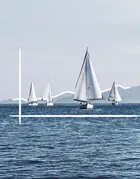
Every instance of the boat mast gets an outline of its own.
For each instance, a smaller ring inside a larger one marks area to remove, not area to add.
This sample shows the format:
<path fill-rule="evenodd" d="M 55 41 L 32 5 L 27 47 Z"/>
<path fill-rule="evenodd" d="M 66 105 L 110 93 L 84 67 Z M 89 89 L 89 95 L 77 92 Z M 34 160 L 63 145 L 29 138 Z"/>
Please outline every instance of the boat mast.
<path fill-rule="evenodd" d="M 19 124 L 21 124 L 21 48 L 19 48 Z"/>

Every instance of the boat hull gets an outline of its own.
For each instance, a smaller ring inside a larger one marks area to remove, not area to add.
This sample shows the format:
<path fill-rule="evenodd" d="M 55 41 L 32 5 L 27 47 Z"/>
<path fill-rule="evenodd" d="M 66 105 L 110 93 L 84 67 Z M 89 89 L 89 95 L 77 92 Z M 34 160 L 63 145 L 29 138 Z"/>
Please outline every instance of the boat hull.
<path fill-rule="evenodd" d="M 79 107 L 81 108 L 79 109 L 93 109 L 93 104 L 87 103 L 81 103 Z"/>
<path fill-rule="evenodd" d="M 50 102 L 45 104 L 48 106 L 53 106 L 55 104 L 51 102 Z"/>
<path fill-rule="evenodd" d="M 116 105 L 117 107 L 118 103 L 117 101 L 113 101 L 112 104 L 112 105 Z"/>
<path fill-rule="evenodd" d="M 38 106 L 38 103 L 36 102 L 32 102 L 27 104 L 29 105 L 27 106 Z"/>

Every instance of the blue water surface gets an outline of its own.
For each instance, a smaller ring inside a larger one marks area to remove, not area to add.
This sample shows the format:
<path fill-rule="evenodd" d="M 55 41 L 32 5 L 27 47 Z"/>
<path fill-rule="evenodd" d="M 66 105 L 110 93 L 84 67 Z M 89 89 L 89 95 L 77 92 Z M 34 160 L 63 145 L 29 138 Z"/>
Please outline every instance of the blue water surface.
<path fill-rule="evenodd" d="M 13 179 L 39 178 L 43 179 L 48 178 L 77 178 L 81 179 L 85 178 L 106 179 L 117 179 L 126 178 L 131 179 L 140 178 L 140 118 L 69 118 L 23 118 L 21 126 L 18 123 L 18 118 L 13 118 L 9 116 L 13 114 L 18 114 L 18 105 L 0 105 L 0 178 Z M 140 104 L 122 104 L 118 106 L 114 106 L 101 104 L 96 104 L 93 110 L 80 110 L 77 105 L 67 104 L 68 105 L 58 104 L 52 107 L 41 106 L 35 107 L 22 106 L 22 114 L 140 114 Z"/>

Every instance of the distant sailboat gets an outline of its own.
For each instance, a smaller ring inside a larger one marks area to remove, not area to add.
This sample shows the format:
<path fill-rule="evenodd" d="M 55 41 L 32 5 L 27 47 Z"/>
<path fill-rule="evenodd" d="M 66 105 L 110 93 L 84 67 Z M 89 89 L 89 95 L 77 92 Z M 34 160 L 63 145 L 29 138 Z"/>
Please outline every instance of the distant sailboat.
<path fill-rule="evenodd" d="M 112 101 L 112 105 L 118 105 L 118 102 L 122 100 L 117 88 L 115 84 L 115 81 L 114 81 L 111 89 L 109 94 L 108 101 Z"/>
<path fill-rule="evenodd" d="M 82 66 L 80 72 L 76 85 L 75 89 L 75 93 L 74 100 L 82 102 L 80 104 L 80 108 L 83 109 L 89 109 L 93 108 L 93 100 L 99 100 L 103 99 L 103 96 L 100 88 L 97 79 L 94 69 L 90 60 L 89 54 L 87 48 L 86 52 Z"/>
<path fill-rule="evenodd" d="M 29 106 L 37 106 L 38 105 L 36 96 L 34 86 L 32 81 L 30 85 L 30 90 L 29 94 L 28 103 Z"/>
<path fill-rule="evenodd" d="M 46 89 L 45 90 L 42 100 L 45 101 L 46 101 L 46 105 L 49 106 L 53 106 L 53 101 L 51 93 L 51 89 L 50 82 L 48 79 L 48 84 Z"/>

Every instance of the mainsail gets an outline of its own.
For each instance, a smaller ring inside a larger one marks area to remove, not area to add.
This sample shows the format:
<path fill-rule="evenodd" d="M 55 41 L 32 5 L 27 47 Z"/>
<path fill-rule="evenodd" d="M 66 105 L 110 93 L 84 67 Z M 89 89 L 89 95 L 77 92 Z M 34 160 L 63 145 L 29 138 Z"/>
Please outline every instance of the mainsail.
<path fill-rule="evenodd" d="M 34 87 L 33 82 L 31 82 L 30 87 L 30 89 L 28 101 L 29 103 L 32 102 L 37 102 L 37 100 Z"/>
<path fill-rule="evenodd" d="M 51 91 L 50 82 L 48 80 L 48 83 L 47 88 L 46 88 L 42 99 L 43 101 L 52 102 L 53 101 L 52 98 Z"/>
<path fill-rule="evenodd" d="M 115 84 L 115 81 L 114 81 L 111 89 L 109 95 L 108 100 L 111 101 L 117 101 L 118 102 L 122 100 L 119 93 L 117 88 Z"/>
<path fill-rule="evenodd" d="M 75 89 L 75 93 L 74 100 L 81 101 L 85 102 L 93 100 L 102 99 L 102 93 L 98 83 L 96 75 L 89 56 L 88 50 L 87 48 L 85 56 L 81 69 L 76 85 Z"/>

